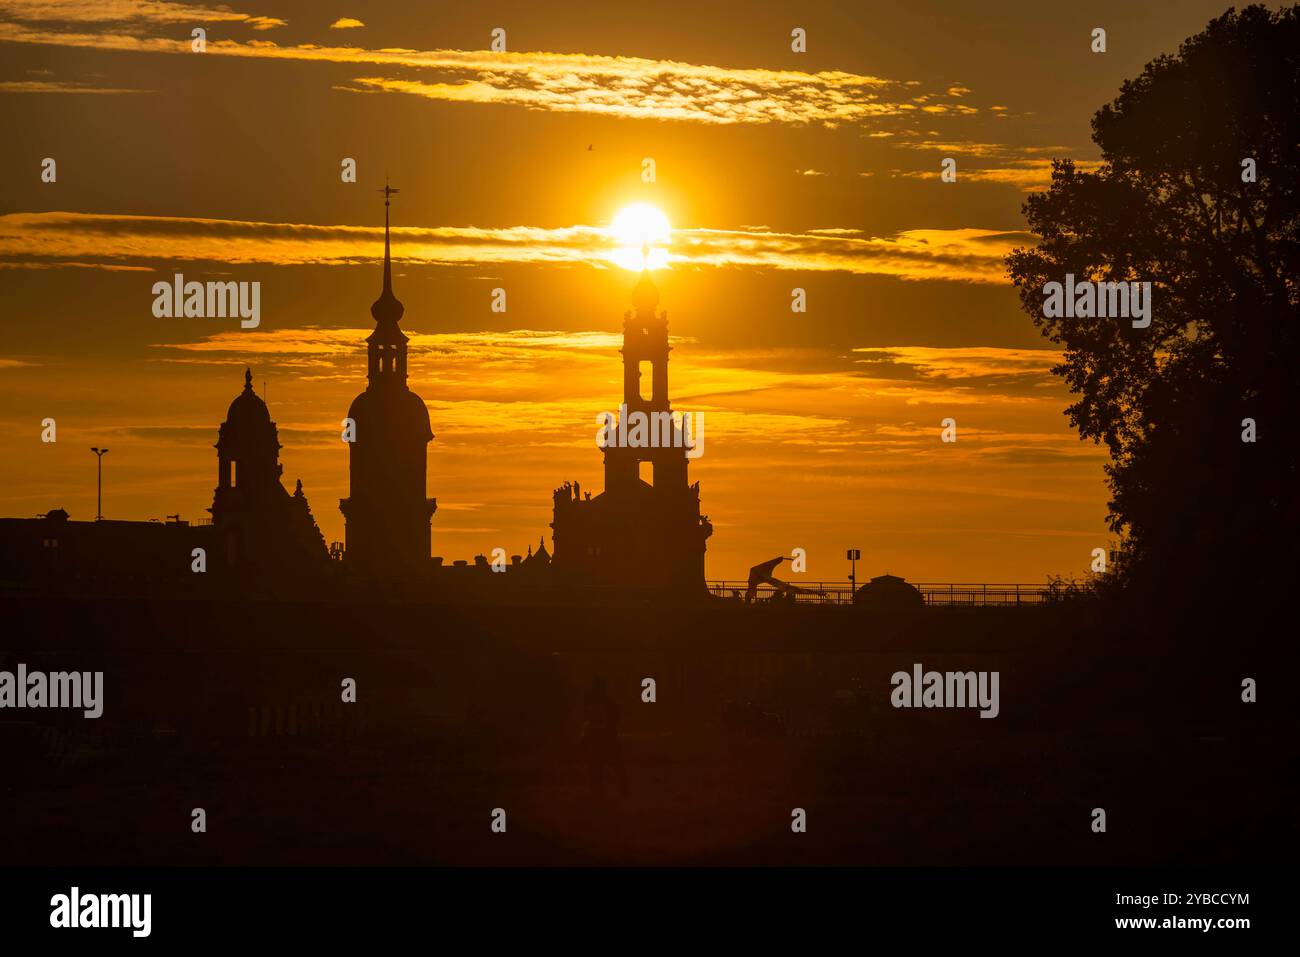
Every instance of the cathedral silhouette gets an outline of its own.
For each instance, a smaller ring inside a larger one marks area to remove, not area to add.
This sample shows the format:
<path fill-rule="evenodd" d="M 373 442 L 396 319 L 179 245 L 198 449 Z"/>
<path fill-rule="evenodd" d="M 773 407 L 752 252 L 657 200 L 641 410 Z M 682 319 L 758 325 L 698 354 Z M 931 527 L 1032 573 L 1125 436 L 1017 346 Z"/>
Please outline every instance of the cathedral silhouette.
<path fill-rule="evenodd" d="M 537 550 L 492 562 L 483 554 L 448 565 L 430 554 L 436 499 L 427 496 L 427 453 L 434 436 L 425 402 L 408 387 L 408 338 L 399 327 L 405 309 L 392 287 L 390 204 L 396 190 L 386 185 L 383 279 L 379 298 L 370 306 L 376 329 L 367 337 L 367 386 L 350 404 L 343 434 L 349 446 L 349 495 L 338 503 L 345 520 L 345 542 L 327 548 L 299 479 L 292 494 L 283 487 L 278 431 L 265 402 L 252 388 L 252 369 L 245 369 L 243 390 L 231 402 L 216 442 L 218 476 L 208 521 L 192 524 L 175 516 L 159 521 L 74 521 L 60 508 L 33 519 L 0 519 L 0 582 L 35 588 L 88 590 L 106 594 L 167 592 L 192 595 L 220 585 L 254 596 L 311 593 L 334 587 L 396 597 L 487 597 L 548 592 L 566 597 L 629 592 L 700 599 L 708 596 L 703 560 L 712 525 L 700 510 L 700 483 L 690 484 L 680 425 L 672 425 L 677 443 L 652 446 L 608 445 L 602 449 L 606 489 L 594 496 L 569 481 L 553 493 L 552 550 L 541 537 Z M 623 413 L 670 416 L 668 314 L 658 309 L 659 294 L 646 270 L 633 289 L 633 309 L 623 317 Z"/>

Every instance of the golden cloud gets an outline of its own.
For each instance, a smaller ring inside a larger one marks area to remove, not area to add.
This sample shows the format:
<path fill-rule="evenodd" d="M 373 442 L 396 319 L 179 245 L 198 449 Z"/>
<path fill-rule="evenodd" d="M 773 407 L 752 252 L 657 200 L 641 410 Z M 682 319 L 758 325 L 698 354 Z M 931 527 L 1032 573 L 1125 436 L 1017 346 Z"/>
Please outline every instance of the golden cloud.
<path fill-rule="evenodd" d="M 0 215 L 0 261 L 18 264 L 26 262 L 95 261 L 110 265 L 132 264 L 144 260 L 165 263 L 200 261 L 228 264 L 337 265 L 375 262 L 383 233 L 378 228 L 59 212 Z M 829 229 L 793 233 L 756 229 L 719 230 L 698 228 L 674 230 L 666 247 L 669 264 L 886 275 L 908 280 L 948 280 L 996 284 L 1005 281 L 1004 257 L 1015 247 L 1033 243 L 1029 233 L 982 229 L 914 229 L 883 237 L 865 236 L 853 230 Z M 606 269 L 617 260 L 618 242 L 606 227 L 578 225 L 563 227 L 405 227 L 393 229 L 393 258 L 413 265 L 508 263 L 583 264 Z"/>
<path fill-rule="evenodd" d="M 0 15 L 25 22 L 95 22 L 100 23 L 142 21 L 164 24 L 179 23 L 242 22 L 259 31 L 287 25 L 286 21 L 277 18 L 252 15 L 233 11 L 223 5 L 215 7 L 159 0 L 143 3 L 136 0 L 0 0 Z"/>
<path fill-rule="evenodd" d="M 988 182 L 1012 186 L 1026 192 L 1046 189 L 1051 185 L 1052 159 L 1023 159 L 1011 161 L 1007 166 L 966 169 L 958 169 L 958 180 L 974 182 Z M 938 179 L 941 173 L 936 170 L 907 171 L 893 170 L 890 175 L 897 178 L 920 179 Z M 1101 161 L 1085 160 L 1074 160 L 1075 168 L 1081 172 L 1094 172 L 1103 165 Z"/>
<path fill-rule="evenodd" d="M 272 42 L 209 38 L 205 55 L 305 61 L 420 69 L 440 74 L 434 81 L 367 75 L 335 88 L 359 92 L 393 92 L 452 102 L 511 104 L 533 109 L 723 124 L 764 123 L 839 125 L 872 123 L 903 116 L 917 108 L 907 95 L 916 83 L 838 71 L 803 71 L 724 67 L 636 57 L 544 52 L 378 49 L 310 45 L 282 46 Z M 48 19 L 34 15 L 47 7 L 70 10 L 69 21 L 124 17 L 132 6 L 119 3 L 6 3 L 0 0 L 0 11 L 21 22 L 0 22 L 0 41 L 151 53 L 189 53 L 189 38 L 50 29 L 29 23 Z M 150 19 L 163 23 L 202 19 L 195 9 L 182 4 L 163 4 Z M 246 22 L 258 29 L 284 22 L 216 11 L 219 18 Z M 932 107 L 933 113 L 970 114 L 976 108 L 954 104 Z"/>
<path fill-rule="evenodd" d="M 0 81 L 0 93 L 54 93 L 103 94 L 112 95 L 119 94 L 150 93 L 157 92 L 152 90 L 98 87 L 89 83 L 76 81 Z"/>

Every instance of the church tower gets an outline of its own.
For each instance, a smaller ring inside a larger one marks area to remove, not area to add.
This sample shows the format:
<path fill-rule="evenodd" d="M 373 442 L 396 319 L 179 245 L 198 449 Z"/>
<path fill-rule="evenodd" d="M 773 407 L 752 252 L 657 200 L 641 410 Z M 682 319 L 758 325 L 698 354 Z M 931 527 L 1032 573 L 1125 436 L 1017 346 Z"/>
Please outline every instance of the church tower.
<path fill-rule="evenodd" d="M 706 594 L 704 555 L 713 526 L 700 511 L 700 483 L 689 483 L 687 448 L 690 444 L 673 419 L 668 384 L 669 338 L 666 312 L 658 311 L 659 294 L 646 270 L 633 290 L 633 309 L 624 316 L 622 412 L 630 419 L 642 412 L 659 441 L 637 444 L 617 439 L 628 423 L 612 428 L 604 447 L 605 490 L 595 497 L 581 497 L 580 486 L 567 484 L 554 492 L 554 572 L 560 580 L 573 584 L 667 591 L 689 596 Z"/>
<path fill-rule="evenodd" d="M 291 496 L 281 483 L 283 467 L 279 462 L 278 430 L 263 399 L 253 390 L 251 370 L 246 368 L 243 391 L 231 402 L 215 447 L 218 454 L 218 482 L 210 510 L 223 560 L 217 566 L 227 572 L 256 574 L 267 585 L 316 572 L 329 559 L 324 539 L 314 521 L 300 482 Z"/>
<path fill-rule="evenodd" d="M 424 401 L 407 387 L 407 337 L 398 326 L 405 309 L 392 291 L 389 222 L 390 196 L 399 191 L 385 185 L 385 251 L 382 293 L 370 309 L 377 327 L 367 339 L 368 386 L 353 402 L 348 413 L 353 432 L 350 448 L 350 496 L 339 503 L 345 519 L 345 564 L 364 572 L 403 576 L 417 573 L 427 567 L 431 549 L 430 524 L 437 500 L 426 498 L 427 446 L 434 437 Z"/>
<path fill-rule="evenodd" d="M 670 347 L 668 337 L 667 313 L 655 311 L 660 298 L 657 289 L 645 270 L 633 291 L 633 310 L 624 316 L 623 373 L 623 406 L 629 413 L 642 412 L 653 421 L 655 413 L 671 415 L 672 411 L 668 393 L 668 366 Z M 687 489 L 687 459 L 681 446 L 660 444 L 653 446 L 608 446 L 604 449 L 605 485 L 607 491 L 627 492 L 640 483 L 665 493 Z"/>

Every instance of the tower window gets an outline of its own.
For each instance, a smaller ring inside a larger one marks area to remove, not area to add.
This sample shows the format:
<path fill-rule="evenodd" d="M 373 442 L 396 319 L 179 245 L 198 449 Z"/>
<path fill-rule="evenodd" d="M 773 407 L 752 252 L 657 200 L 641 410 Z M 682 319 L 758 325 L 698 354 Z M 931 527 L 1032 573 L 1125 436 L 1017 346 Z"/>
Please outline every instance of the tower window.
<path fill-rule="evenodd" d="M 237 461 L 231 459 L 230 466 L 230 483 L 231 487 L 237 487 Z"/>
<path fill-rule="evenodd" d="M 653 462 L 648 460 L 643 460 L 638 463 L 638 474 L 641 481 L 653 488 Z"/>
<path fill-rule="evenodd" d="M 653 398 L 653 363 L 648 360 L 641 360 L 638 367 L 639 375 L 639 390 L 640 398 L 647 401 Z"/>

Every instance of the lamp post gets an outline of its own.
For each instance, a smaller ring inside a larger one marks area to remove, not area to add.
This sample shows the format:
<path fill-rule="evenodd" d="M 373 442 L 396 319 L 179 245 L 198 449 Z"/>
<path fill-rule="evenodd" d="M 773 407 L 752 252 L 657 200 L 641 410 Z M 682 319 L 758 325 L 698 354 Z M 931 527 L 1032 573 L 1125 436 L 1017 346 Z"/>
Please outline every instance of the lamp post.
<path fill-rule="evenodd" d="M 97 447 L 92 447 L 91 451 L 96 454 L 98 467 L 97 472 L 97 512 L 96 521 L 103 520 L 102 509 L 102 457 L 110 450 L 106 448 L 101 449 Z"/>
<path fill-rule="evenodd" d="M 856 561 L 861 559 L 861 554 L 859 549 L 851 548 L 847 550 L 846 558 L 851 561 L 851 572 L 849 578 L 851 585 L 851 600 L 856 591 Z"/>

